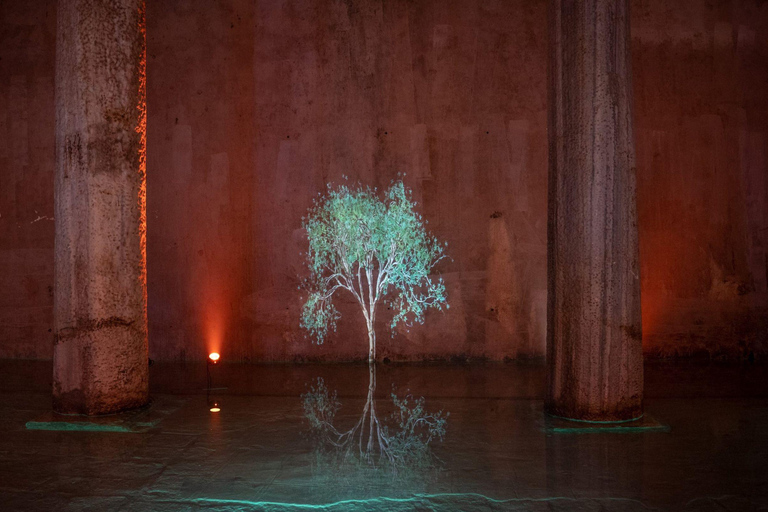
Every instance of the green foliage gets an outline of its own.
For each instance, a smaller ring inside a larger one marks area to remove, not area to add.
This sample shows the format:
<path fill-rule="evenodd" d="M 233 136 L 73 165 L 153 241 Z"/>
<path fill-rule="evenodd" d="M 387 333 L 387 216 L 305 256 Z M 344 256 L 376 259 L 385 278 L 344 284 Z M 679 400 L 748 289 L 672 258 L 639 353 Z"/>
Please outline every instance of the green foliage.
<path fill-rule="evenodd" d="M 322 378 L 318 378 L 315 384 L 311 386 L 308 392 L 302 395 L 302 399 L 304 414 L 308 420 L 313 431 L 319 431 L 325 433 L 327 426 L 333 424 L 336 413 L 340 407 L 336 392 L 330 393 L 327 388 Z"/>
<path fill-rule="evenodd" d="M 310 277 L 305 283 L 308 295 L 302 311 L 301 325 L 310 332 L 317 343 L 322 343 L 331 329 L 335 330 L 339 314 L 331 301 L 336 290 L 344 289 L 353 295 L 362 308 L 371 336 L 376 307 L 379 300 L 387 301 L 394 313 L 391 325 L 392 330 L 399 324 L 423 323 L 425 311 L 430 307 L 440 309 L 447 306 L 444 283 L 441 278 L 433 279 L 430 274 L 435 264 L 443 258 L 445 246 L 425 230 L 423 217 L 415 211 L 410 191 L 398 180 L 385 193 L 383 199 L 379 198 L 375 189 L 359 187 L 353 188 L 343 185 L 335 189 L 329 187 L 327 193 L 316 201 L 303 223 L 309 242 L 307 257 Z"/>
<path fill-rule="evenodd" d="M 390 439 L 389 447 L 396 455 L 402 465 L 427 469 L 421 465 L 430 458 L 429 444 L 435 439 L 442 441 L 445 435 L 448 413 L 439 412 L 430 414 L 425 408 L 425 401 L 423 397 L 415 398 L 409 394 L 400 400 L 395 393 L 391 393 L 391 398 L 396 409 L 392 416 L 398 422 L 398 428 Z"/>

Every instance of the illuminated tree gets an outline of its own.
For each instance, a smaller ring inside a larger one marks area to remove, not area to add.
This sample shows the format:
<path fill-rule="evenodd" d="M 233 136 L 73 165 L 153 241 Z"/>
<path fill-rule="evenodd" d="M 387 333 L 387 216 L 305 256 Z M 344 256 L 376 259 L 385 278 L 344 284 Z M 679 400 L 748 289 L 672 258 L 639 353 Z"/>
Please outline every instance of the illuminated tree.
<path fill-rule="evenodd" d="M 308 295 L 302 311 L 301 325 L 310 332 L 317 343 L 322 343 L 331 328 L 335 330 L 339 314 L 332 301 L 335 291 L 346 290 L 354 297 L 362 309 L 369 337 L 369 361 L 375 361 L 376 336 L 374 330 L 377 304 L 381 301 L 387 302 L 394 313 L 391 324 L 392 330 L 401 322 L 409 326 L 414 322 L 423 323 L 425 310 L 430 307 L 441 309 L 448 306 L 442 278 L 434 279 L 429 275 L 433 268 L 444 256 L 444 246 L 426 231 L 422 217 L 414 211 L 415 204 L 410 200 L 411 192 L 399 181 L 393 183 L 381 200 L 374 189 L 359 187 L 353 190 L 345 185 L 333 190 L 329 185 L 328 193 L 315 202 L 304 222 L 309 242 L 307 257 L 310 276 L 305 283 Z"/>

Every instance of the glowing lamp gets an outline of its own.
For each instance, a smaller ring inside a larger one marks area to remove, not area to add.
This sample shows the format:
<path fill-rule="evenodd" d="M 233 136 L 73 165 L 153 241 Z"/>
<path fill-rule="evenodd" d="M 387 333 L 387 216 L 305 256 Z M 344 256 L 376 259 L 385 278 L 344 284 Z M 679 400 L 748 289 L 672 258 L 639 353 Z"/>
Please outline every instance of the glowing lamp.
<path fill-rule="evenodd" d="M 215 364 L 219 361 L 220 357 L 220 354 L 216 352 L 213 352 L 209 354 L 209 362 L 213 364 Z"/>
<path fill-rule="evenodd" d="M 210 412 L 220 412 L 220 410 L 221 410 L 218 402 L 214 402 L 211 406 L 210 408 Z"/>

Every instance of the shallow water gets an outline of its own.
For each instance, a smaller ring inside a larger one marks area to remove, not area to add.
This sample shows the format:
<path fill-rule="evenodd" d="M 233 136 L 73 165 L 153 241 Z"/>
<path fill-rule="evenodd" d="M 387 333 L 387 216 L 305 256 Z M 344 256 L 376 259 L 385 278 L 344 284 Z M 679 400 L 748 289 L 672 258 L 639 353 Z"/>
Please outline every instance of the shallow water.
<path fill-rule="evenodd" d="M 646 374 L 646 413 L 672 429 L 668 432 L 552 434 L 542 409 L 544 373 L 541 364 L 379 366 L 373 393 L 366 365 L 223 365 L 212 370 L 212 390 L 206 394 L 206 368 L 202 365 L 154 365 L 151 372 L 156 424 L 142 433 L 28 430 L 24 425 L 50 410 L 49 363 L 3 362 L 0 366 L 3 376 L 0 428 L 0 501 L 6 510 L 305 510 L 321 506 L 330 510 L 708 510 L 768 508 L 768 367 L 756 366 L 649 365 Z M 302 399 L 319 378 L 340 404 L 332 423 L 340 433 L 352 428 L 372 403 L 390 438 L 398 432 L 391 395 L 423 397 L 426 413 L 447 412 L 444 438 L 429 441 L 429 458 L 420 457 L 415 468 L 401 463 L 395 470 L 376 455 L 335 457 L 333 450 L 319 449 Z M 209 412 L 212 401 L 220 403 L 220 412 Z"/>

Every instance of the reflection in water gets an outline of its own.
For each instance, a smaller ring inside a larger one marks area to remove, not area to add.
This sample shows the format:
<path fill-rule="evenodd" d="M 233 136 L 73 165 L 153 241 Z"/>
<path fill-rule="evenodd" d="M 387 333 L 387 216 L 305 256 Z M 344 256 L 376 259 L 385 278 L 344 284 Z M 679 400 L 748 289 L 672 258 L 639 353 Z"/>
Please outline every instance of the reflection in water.
<path fill-rule="evenodd" d="M 433 413 L 426 410 L 423 397 L 415 398 L 409 394 L 400 399 L 394 392 L 390 395 L 394 411 L 383 417 L 378 417 L 375 398 L 376 378 L 376 367 L 372 363 L 369 367 L 369 384 L 367 398 L 359 419 L 351 428 L 344 430 L 335 425 L 337 411 L 342 407 L 335 392 L 329 392 L 322 378 L 318 378 L 314 386 L 302 396 L 304 413 L 309 422 L 311 435 L 314 442 L 319 466 L 332 465 L 335 473 L 344 468 L 352 471 L 385 469 L 398 477 L 418 475 L 424 477 L 437 468 L 437 460 L 429 446 L 434 440 L 442 441 L 445 435 L 448 413 L 441 411 Z"/>

